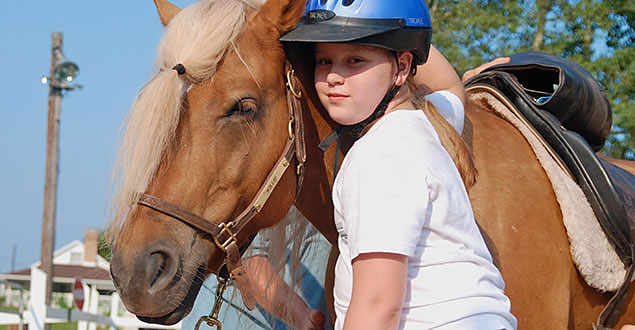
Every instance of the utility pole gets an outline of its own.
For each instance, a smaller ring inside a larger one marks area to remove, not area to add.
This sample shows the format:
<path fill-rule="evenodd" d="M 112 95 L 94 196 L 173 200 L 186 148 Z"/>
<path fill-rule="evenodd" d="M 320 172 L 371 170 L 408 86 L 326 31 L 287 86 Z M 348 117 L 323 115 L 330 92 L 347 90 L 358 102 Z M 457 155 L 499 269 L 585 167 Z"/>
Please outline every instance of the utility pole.
<path fill-rule="evenodd" d="M 41 322 L 46 319 L 46 308 L 51 305 L 51 300 L 54 272 L 53 256 L 54 250 L 57 195 L 59 164 L 59 144 L 60 108 L 63 91 L 68 91 L 84 87 L 78 84 L 68 85 L 79 73 L 79 67 L 73 62 L 66 59 L 62 51 L 62 33 L 52 32 L 50 72 L 48 77 L 43 76 L 41 80 L 43 84 L 49 83 L 46 161 L 43 209 L 41 251 L 41 262 L 40 269 L 46 276 L 46 280 L 44 292 L 44 309 Z M 50 324 L 44 324 L 44 330 L 50 330 Z"/>
<path fill-rule="evenodd" d="M 17 245 L 15 244 L 13 244 L 12 254 L 11 265 L 11 271 L 12 273 L 15 272 L 15 267 L 16 253 Z"/>
<path fill-rule="evenodd" d="M 41 270 L 46 273 L 45 306 L 51 306 L 51 299 L 53 280 L 53 256 L 55 236 L 56 208 L 59 162 L 59 140 L 60 108 L 62 93 L 62 89 L 55 87 L 61 83 L 56 79 L 54 70 L 57 64 L 61 59 L 59 55 L 62 49 L 62 34 L 58 32 L 52 33 L 51 54 L 51 62 L 49 79 L 51 79 L 49 86 L 48 107 L 47 144 L 43 211 L 41 253 Z M 45 329 L 50 329 L 50 324 L 45 324 Z"/>

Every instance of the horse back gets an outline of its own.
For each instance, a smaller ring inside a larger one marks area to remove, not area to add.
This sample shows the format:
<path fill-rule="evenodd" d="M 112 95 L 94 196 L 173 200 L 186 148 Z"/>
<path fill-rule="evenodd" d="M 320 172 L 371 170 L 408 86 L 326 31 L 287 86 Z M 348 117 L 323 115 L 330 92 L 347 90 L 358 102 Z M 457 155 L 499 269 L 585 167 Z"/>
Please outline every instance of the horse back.
<path fill-rule="evenodd" d="M 528 143 L 514 127 L 479 104 L 470 101 L 465 110 L 472 142 L 472 149 L 478 173 L 476 184 L 470 189 L 469 193 L 477 221 L 494 259 L 506 282 L 506 293 L 512 301 L 512 313 L 517 317 L 519 328 L 530 329 L 565 329 L 568 325 L 569 313 L 571 276 L 575 271 L 569 252 L 568 240 L 562 221 L 562 216 L 550 182 Z"/>
<path fill-rule="evenodd" d="M 486 105 L 470 100 L 466 108 L 466 127 L 464 135 L 473 152 L 478 173 L 476 183 L 469 191 L 476 219 L 496 264 L 500 269 L 506 284 L 506 292 L 512 303 L 512 313 L 517 317 L 519 329 L 589 329 L 611 297 L 613 293 L 604 293 L 590 287 L 575 268 L 570 252 L 569 243 L 555 194 L 546 174 L 529 144 L 514 126 L 498 116 Z M 621 310 L 617 326 L 635 322 L 635 290 L 631 289 L 625 297 L 625 304 Z"/>

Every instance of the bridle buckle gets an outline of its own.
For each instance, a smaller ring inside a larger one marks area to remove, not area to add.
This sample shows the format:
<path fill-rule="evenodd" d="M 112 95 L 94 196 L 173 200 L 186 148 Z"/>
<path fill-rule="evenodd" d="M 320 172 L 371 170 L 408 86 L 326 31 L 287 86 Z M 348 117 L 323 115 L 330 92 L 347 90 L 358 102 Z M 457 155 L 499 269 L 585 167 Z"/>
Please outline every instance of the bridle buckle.
<path fill-rule="evenodd" d="M 296 90 L 297 86 L 297 83 L 295 83 L 295 71 L 292 69 L 288 69 L 290 70 L 286 70 L 286 86 L 290 91 L 292 95 L 298 99 L 302 98 L 302 94 L 301 90 Z"/>
<path fill-rule="evenodd" d="M 216 245 L 224 252 L 226 252 L 226 248 L 230 243 L 238 241 L 237 240 L 236 236 L 231 229 L 234 225 L 233 221 L 229 221 L 231 222 L 218 224 L 221 229 L 217 235 L 213 237 Z M 226 233 L 227 238 L 223 241 L 222 236 Z"/>

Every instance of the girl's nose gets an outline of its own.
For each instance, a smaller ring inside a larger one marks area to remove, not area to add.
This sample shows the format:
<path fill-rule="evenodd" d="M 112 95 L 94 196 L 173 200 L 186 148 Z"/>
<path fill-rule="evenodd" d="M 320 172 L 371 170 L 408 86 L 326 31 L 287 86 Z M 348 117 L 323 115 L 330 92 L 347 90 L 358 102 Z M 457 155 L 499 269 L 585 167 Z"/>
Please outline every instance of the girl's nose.
<path fill-rule="evenodd" d="M 327 83 L 332 86 L 336 85 L 340 85 L 343 83 L 344 79 L 341 75 L 336 72 L 332 71 L 327 74 L 326 79 Z"/>

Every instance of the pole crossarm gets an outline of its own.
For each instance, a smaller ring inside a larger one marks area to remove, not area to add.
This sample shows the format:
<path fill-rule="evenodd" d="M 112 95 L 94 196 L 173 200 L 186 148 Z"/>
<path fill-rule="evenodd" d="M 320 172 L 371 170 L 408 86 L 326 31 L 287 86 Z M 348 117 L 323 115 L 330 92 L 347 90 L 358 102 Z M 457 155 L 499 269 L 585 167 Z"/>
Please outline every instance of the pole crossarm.
<path fill-rule="evenodd" d="M 25 289 L 23 286 L 17 283 L 1 279 L 0 278 L 0 283 L 1 283 L 8 286 L 13 287 L 11 288 L 16 289 L 24 291 Z"/>

